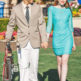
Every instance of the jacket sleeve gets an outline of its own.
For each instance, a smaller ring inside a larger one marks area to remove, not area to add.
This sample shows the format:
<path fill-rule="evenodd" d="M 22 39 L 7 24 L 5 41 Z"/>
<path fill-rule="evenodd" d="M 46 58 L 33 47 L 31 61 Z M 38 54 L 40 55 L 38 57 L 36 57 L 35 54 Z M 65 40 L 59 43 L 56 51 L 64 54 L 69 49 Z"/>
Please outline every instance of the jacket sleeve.
<path fill-rule="evenodd" d="M 16 18 L 14 9 L 13 7 L 11 14 L 8 25 L 7 24 L 7 29 L 5 38 L 9 40 L 11 40 L 12 34 L 14 30 L 16 23 Z"/>
<path fill-rule="evenodd" d="M 46 29 L 46 25 L 45 20 L 43 14 L 42 8 L 40 6 L 40 11 L 39 24 L 39 29 L 41 37 L 42 42 L 47 42 L 47 38 Z"/>

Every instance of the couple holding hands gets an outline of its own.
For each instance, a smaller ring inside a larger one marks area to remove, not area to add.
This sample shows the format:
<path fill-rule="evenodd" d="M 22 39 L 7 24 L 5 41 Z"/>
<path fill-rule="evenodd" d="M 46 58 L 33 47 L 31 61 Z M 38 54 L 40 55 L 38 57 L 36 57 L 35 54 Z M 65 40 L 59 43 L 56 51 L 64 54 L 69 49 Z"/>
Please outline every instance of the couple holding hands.
<path fill-rule="evenodd" d="M 56 56 L 57 60 L 58 70 L 59 80 L 62 81 L 66 81 L 66 79 L 68 68 L 68 62 L 69 56 L 71 53 L 73 48 L 74 51 L 76 48 L 74 40 L 73 32 L 74 32 L 73 28 L 72 17 L 72 13 L 67 0 L 54 0 L 54 5 L 49 7 L 48 10 L 48 18 L 47 27 L 43 16 L 42 9 L 39 4 L 34 3 L 33 0 L 23 0 L 23 1 L 14 7 L 13 7 L 9 22 L 7 26 L 6 39 L 6 41 L 8 41 L 10 40 L 16 24 L 18 28 L 17 31 L 17 44 L 18 44 L 20 49 L 17 50 L 18 54 L 18 60 L 20 72 L 20 81 L 38 81 L 37 75 L 38 71 L 38 65 L 39 55 L 40 45 L 42 48 L 46 48 L 48 47 L 48 43 L 49 35 L 52 29 L 53 29 L 53 36 L 52 45 L 54 53 Z"/>

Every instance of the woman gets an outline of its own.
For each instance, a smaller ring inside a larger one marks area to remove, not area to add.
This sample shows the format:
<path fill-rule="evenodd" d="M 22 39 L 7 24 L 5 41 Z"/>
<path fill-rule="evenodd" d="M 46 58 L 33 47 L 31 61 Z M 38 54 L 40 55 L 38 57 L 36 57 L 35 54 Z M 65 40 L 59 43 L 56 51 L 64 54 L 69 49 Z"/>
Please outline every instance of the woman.
<path fill-rule="evenodd" d="M 68 68 L 68 62 L 69 56 L 71 53 L 73 48 L 74 51 L 76 48 L 74 40 L 73 32 L 74 32 L 72 20 L 72 13 L 69 7 L 68 1 L 66 0 L 55 0 L 54 5 L 55 6 L 50 6 L 48 9 L 48 16 L 47 31 L 47 32 L 48 37 L 52 29 L 52 25 L 53 27 L 53 42 L 52 40 L 53 44 L 52 42 L 53 48 L 53 50 L 57 58 L 58 70 L 59 77 L 60 81 L 66 81 L 66 79 Z"/>

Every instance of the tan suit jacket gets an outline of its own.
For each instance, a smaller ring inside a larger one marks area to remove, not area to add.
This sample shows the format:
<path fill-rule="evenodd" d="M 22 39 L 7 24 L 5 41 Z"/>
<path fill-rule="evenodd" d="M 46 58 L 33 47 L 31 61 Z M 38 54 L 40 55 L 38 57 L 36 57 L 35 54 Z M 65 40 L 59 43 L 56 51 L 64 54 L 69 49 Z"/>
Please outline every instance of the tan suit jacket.
<path fill-rule="evenodd" d="M 9 22 L 7 26 L 6 39 L 11 39 L 12 34 L 16 25 L 18 26 L 17 35 L 17 40 L 20 45 L 20 47 L 25 47 L 27 44 L 29 40 L 31 44 L 31 45 L 33 48 L 37 48 L 40 47 L 41 41 L 43 42 L 47 42 L 46 27 L 45 21 L 43 16 L 42 9 L 40 6 L 40 5 L 34 3 L 31 7 L 31 16 L 29 22 L 29 24 L 27 21 L 25 16 L 24 15 L 23 8 L 22 10 L 22 5 L 20 2 L 19 4 L 14 7 L 13 7 L 11 15 Z"/>

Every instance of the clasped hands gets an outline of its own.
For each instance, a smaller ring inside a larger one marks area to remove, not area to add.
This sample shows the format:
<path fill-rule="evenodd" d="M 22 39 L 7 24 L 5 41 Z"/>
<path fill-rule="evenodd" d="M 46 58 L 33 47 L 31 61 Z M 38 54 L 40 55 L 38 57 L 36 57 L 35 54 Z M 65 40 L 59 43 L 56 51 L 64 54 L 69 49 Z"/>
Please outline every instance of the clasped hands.
<path fill-rule="evenodd" d="M 41 45 L 41 47 L 46 49 L 48 46 L 48 42 L 42 42 Z M 5 42 L 8 42 L 10 40 L 6 39 L 5 38 Z"/>
<path fill-rule="evenodd" d="M 41 45 L 41 47 L 46 49 L 48 46 L 48 42 L 42 42 Z"/>

